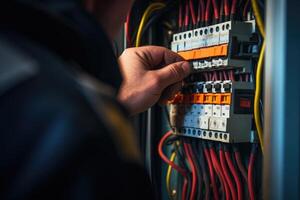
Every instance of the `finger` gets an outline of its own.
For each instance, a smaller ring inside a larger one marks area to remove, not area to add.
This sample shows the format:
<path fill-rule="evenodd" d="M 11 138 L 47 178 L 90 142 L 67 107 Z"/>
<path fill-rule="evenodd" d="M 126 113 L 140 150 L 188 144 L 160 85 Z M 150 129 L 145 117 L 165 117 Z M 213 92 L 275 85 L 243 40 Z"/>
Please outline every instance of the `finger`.
<path fill-rule="evenodd" d="M 157 67 L 161 67 L 163 65 L 168 65 L 172 63 L 182 61 L 184 60 L 181 56 L 174 52 L 164 47 L 154 46 L 146 46 L 142 47 L 136 48 L 134 50 L 137 55 L 142 59 L 144 59 L 147 63 L 149 67 L 153 69 Z"/>
<path fill-rule="evenodd" d="M 163 105 L 165 104 L 175 96 L 175 94 L 176 94 L 181 90 L 182 86 L 182 82 L 177 82 L 179 83 L 176 83 L 168 87 L 163 91 L 161 96 L 159 100 L 159 104 Z"/>
<path fill-rule="evenodd" d="M 161 87 L 165 88 L 173 84 L 181 81 L 190 74 L 190 70 L 191 71 L 189 63 L 185 61 L 180 61 L 182 62 L 171 63 L 173 64 L 168 65 L 163 68 L 159 70 L 154 71 L 161 85 Z"/>

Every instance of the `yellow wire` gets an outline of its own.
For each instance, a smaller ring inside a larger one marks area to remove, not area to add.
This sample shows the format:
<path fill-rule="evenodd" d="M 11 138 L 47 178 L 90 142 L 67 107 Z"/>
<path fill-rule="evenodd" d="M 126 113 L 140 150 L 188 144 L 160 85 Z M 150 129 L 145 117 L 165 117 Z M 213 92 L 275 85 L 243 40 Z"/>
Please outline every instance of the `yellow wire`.
<path fill-rule="evenodd" d="M 256 77 L 256 86 L 255 90 L 254 107 L 254 117 L 257 129 L 257 131 L 261 148 L 262 152 L 263 153 L 264 153 L 263 138 L 263 131 L 260 119 L 260 103 L 261 89 L 262 85 L 261 80 L 263 64 L 265 48 L 265 40 L 262 45 L 262 46 L 258 62 L 257 66 Z"/>
<path fill-rule="evenodd" d="M 255 97 L 254 100 L 254 117 L 260 144 L 261 149 L 263 154 L 264 152 L 263 135 L 263 131 L 260 116 L 260 101 L 262 84 L 261 81 L 263 67 L 263 63 L 265 50 L 265 41 L 264 41 L 260 52 L 259 59 L 257 64 L 256 79 Z M 258 28 L 264 40 L 265 36 L 264 23 L 262 18 L 258 7 L 257 0 L 251 0 L 251 3 L 255 17 Z"/>
<path fill-rule="evenodd" d="M 166 179 L 166 185 L 168 193 L 170 198 L 173 199 L 173 196 L 170 182 L 171 178 L 172 171 L 172 167 L 173 166 L 169 165 L 167 170 Z M 170 161 L 173 162 L 174 162 L 174 161 L 176 157 L 176 152 L 174 152 L 171 154 Z"/>
<path fill-rule="evenodd" d="M 264 23 L 262 18 L 260 14 L 257 2 L 257 0 L 251 0 L 251 3 L 255 17 L 257 24 L 259 30 L 263 38 L 265 38 L 265 36 Z"/>
<path fill-rule="evenodd" d="M 153 3 L 149 5 L 145 11 L 142 17 L 141 21 L 139 25 L 138 32 L 137 31 L 136 45 L 134 46 L 139 47 L 141 44 L 142 30 L 143 30 L 145 23 L 148 19 L 151 14 L 151 13 L 164 7 L 165 7 L 165 4 L 163 3 Z"/>

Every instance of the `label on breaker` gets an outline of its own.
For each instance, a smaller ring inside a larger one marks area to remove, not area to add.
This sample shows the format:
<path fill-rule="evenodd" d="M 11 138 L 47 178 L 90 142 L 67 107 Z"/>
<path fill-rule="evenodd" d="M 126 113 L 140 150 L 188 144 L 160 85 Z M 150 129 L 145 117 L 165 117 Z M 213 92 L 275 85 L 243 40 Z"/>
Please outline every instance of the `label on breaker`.
<path fill-rule="evenodd" d="M 207 130 L 209 125 L 209 117 L 203 116 L 201 116 L 200 119 L 200 129 L 204 129 Z"/>
<path fill-rule="evenodd" d="M 222 105 L 221 108 L 221 113 L 222 117 L 229 118 L 230 116 L 230 105 Z"/>
<path fill-rule="evenodd" d="M 212 105 L 204 105 L 204 115 L 210 117 L 208 116 L 212 116 Z"/>
<path fill-rule="evenodd" d="M 213 116 L 216 117 L 221 117 L 221 105 L 213 105 Z"/>

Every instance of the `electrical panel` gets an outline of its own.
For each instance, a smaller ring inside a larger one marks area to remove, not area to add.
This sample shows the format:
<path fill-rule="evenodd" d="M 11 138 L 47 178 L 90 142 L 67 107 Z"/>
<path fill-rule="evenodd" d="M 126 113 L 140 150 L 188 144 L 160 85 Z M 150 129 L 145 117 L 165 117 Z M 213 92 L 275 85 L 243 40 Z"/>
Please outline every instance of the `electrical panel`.
<path fill-rule="evenodd" d="M 264 103 L 262 98 L 261 83 L 262 64 L 265 43 L 262 17 L 258 14 L 263 12 L 264 1 L 248 0 L 243 1 L 225 0 L 173 0 L 169 1 L 152 1 L 146 9 L 138 29 L 142 30 L 144 22 L 146 28 L 157 19 L 157 26 L 149 31 L 142 43 L 151 45 L 153 41 L 161 41 L 160 45 L 167 47 L 190 63 L 192 73 L 182 81 L 182 88 L 175 96 L 170 99 L 164 108 L 167 113 L 162 113 L 160 108 L 160 114 L 166 117 L 161 126 L 161 138 L 158 144 L 158 154 L 165 164 L 159 166 L 149 166 L 154 171 L 161 168 L 161 176 L 152 178 L 152 180 L 161 180 L 162 199 L 176 199 L 181 200 L 208 199 L 262 199 L 260 179 L 261 175 L 261 154 L 263 147 L 261 142 L 263 115 L 262 108 Z M 135 41 L 142 41 L 139 33 Z M 157 131 L 149 135 L 155 137 Z M 261 147 L 261 152 L 258 148 L 259 143 Z M 146 24 L 147 16 L 150 20 Z"/>
<path fill-rule="evenodd" d="M 170 103 L 170 122 L 175 134 L 211 140 L 228 143 L 236 143 L 253 141 L 252 127 L 253 111 L 253 99 L 254 95 L 253 90 L 253 84 L 245 82 L 216 81 L 214 82 L 195 82 L 186 86 L 183 93 L 177 95 Z"/>
<path fill-rule="evenodd" d="M 235 22 L 230 21 L 205 27 L 182 32 L 174 34 L 171 44 L 171 49 L 178 54 L 191 63 L 193 74 L 187 79 L 183 88 L 170 102 L 170 119 L 174 134 L 228 143 L 254 142 L 255 138 L 253 122 L 254 83 L 250 82 L 250 77 L 252 66 L 252 59 L 257 56 L 257 41 L 253 36 L 255 21 L 243 22 Z M 201 73 L 206 73 L 206 77 L 201 76 Z"/>

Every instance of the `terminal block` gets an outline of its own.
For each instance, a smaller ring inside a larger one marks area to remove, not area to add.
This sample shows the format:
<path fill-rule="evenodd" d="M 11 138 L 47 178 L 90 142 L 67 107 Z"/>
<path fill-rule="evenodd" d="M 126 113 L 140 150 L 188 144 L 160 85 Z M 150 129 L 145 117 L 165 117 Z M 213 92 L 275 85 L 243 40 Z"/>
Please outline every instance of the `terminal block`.
<path fill-rule="evenodd" d="M 222 69 L 235 69 L 242 73 L 250 73 L 251 71 L 253 53 L 257 46 L 257 41 L 253 40 L 253 23 L 249 22 L 235 22 L 230 21 L 218 24 L 192 30 L 179 33 L 173 35 L 173 40 L 171 44 L 171 49 L 193 64 L 194 72 L 211 70 Z"/>
<path fill-rule="evenodd" d="M 196 82 L 188 84 L 185 89 L 190 88 L 198 88 L 200 84 L 204 90 L 189 90 L 195 93 L 190 93 L 186 92 L 177 94 L 171 102 L 170 100 L 170 111 L 169 109 L 170 122 L 175 134 L 179 135 L 192 137 L 228 143 L 232 143 L 251 142 L 253 138 L 251 133 L 253 128 L 253 102 L 254 92 L 253 83 L 245 82 L 219 81 L 213 82 Z"/>

